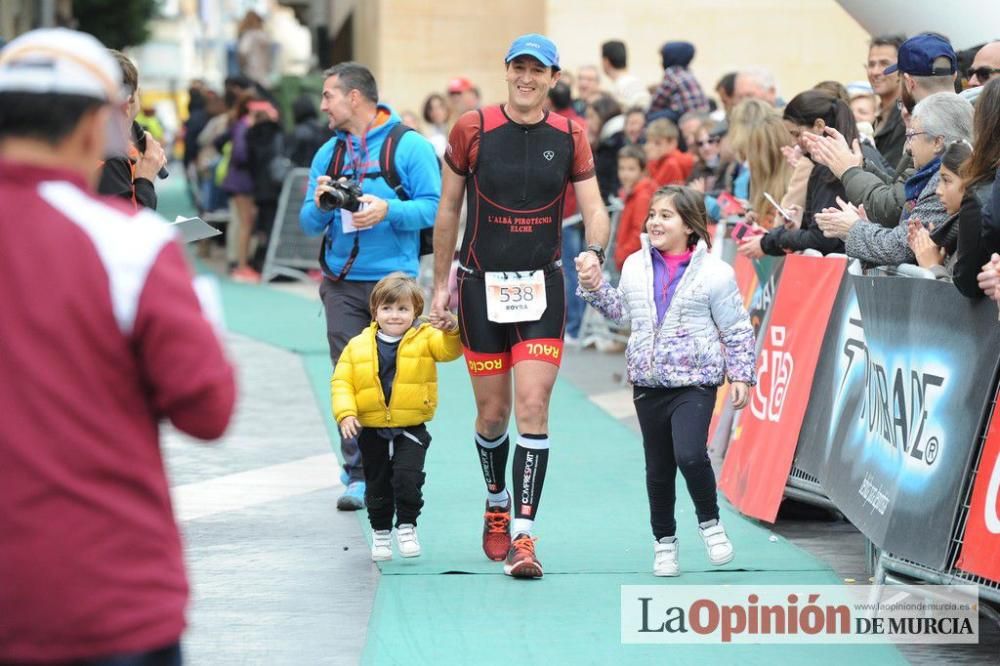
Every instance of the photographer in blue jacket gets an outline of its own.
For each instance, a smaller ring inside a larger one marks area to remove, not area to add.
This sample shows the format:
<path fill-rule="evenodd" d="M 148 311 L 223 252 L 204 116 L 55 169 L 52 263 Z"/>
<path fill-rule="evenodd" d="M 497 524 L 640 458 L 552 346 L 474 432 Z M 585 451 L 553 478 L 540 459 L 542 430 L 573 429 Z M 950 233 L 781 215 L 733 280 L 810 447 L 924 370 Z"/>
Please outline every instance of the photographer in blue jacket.
<path fill-rule="evenodd" d="M 326 70 L 321 111 L 326 113 L 335 136 L 320 148 L 313 159 L 307 192 L 300 213 L 300 225 L 307 235 L 325 235 L 320 259 L 324 275 L 319 291 L 326 314 L 329 348 L 334 367 L 349 339 L 361 333 L 373 321 L 368 299 L 377 281 L 396 270 L 417 277 L 422 230 L 432 228 L 441 192 L 440 167 L 431 144 L 421 135 L 402 126 L 399 116 L 387 106 L 379 103 L 377 85 L 372 73 L 360 63 L 345 62 Z M 342 479 L 347 488 L 336 504 L 342 511 L 363 509 L 365 488 L 361 458 L 356 437 L 340 440 L 344 467 Z"/>

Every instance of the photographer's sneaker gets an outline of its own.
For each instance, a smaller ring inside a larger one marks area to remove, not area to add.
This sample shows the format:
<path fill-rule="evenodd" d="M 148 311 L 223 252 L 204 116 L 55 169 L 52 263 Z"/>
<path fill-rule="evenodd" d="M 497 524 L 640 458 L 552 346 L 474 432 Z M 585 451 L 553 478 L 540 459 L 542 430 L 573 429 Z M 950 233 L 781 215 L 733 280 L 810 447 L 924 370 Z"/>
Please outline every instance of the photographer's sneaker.
<path fill-rule="evenodd" d="M 717 566 L 726 564 L 734 559 L 734 549 L 721 523 L 717 520 L 711 520 L 699 525 L 699 531 L 705 544 L 710 563 Z"/>
<path fill-rule="evenodd" d="M 348 484 L 346 489 L 337 502 L 337 509 L 343 511 L 355 511 L 365 508 L 365 497 L 366 485 L 365 481 L 353 481 Z"/>
<path fill-rule="evenodd" d="M 387 561 L 392 559 L 391 530 L 373 530 L 372 556 L 372 560 L 377 562 L 380 561 Z"/>
<path fill-rule="evenodd" d="M 654 542 L 654 563 L 653 572 L 655 576 L 659 576 L 670 577 L 679 575 L 679 546 L 676 538 L 669 537 L 665 537 L 660 541 Z"/>
<path fill-rule="evenodd" d="M 490 560 L 499 562 L 506 558 L 511 544 L 510 526 L 511 522 L 511 501 L 509 497 L 505 506 L 491 506 L 487 500 L 484 522 L 482 542 L 483 551 Z"/>
<path fill-rule="evenodd" d="M 401 557 L 408 558 L 417 557 L 421 555 L 421 548 L 414 525 L 410 524 L 400 524 L 396 530 L 396 539 Z"/>

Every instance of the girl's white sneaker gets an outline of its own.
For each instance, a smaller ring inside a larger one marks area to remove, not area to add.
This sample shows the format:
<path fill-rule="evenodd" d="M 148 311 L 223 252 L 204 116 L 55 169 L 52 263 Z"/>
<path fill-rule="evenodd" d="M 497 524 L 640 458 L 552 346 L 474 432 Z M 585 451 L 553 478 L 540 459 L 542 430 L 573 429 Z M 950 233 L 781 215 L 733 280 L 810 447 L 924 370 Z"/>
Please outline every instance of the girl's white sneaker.
<path fill-rule="evenodd" d="M 699 526 L 699 531 L 705 544 L 709 560 L 714 565 L 719 566 L 728 563 L 734 559 L 734 549 L 721 523 L 717 521 L 709 521 L 710 524 L 704 527 Z"/>
<path fill-rule="evenodd" d="M 421 548 L 414 525 L 410 524 L 400 524 L 396 530 L 396 538 L 400 553 L 402 557 L 407 558 L 417 557 L 421 555 Z"/>
<path fill-rule="evenodd" d="M 670 543 L 654 542 L 654 563 L 653 572 L 655 576 L 678 576 L 680 572 L 678 559 L 679 549 L 678 543 L 675 537 Z"/>
<path fill-rule="evenodd" d="M 391 530 L 378 530 L 373 531 L 372 556 L 372 561 L 387 561 L 392 559 Z"/>

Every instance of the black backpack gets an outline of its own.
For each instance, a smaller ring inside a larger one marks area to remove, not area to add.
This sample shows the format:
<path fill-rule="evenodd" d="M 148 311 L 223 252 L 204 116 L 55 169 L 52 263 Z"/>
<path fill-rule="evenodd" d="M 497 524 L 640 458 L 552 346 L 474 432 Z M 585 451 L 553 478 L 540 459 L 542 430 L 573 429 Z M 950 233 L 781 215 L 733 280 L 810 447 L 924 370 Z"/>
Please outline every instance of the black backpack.
<path fill-rule="evenodd" d="M 395 167 L 395 157 L 398 146 L 402 137 L 414 129 L 399 122 L 390 129 L 388 134 L 382 143 L 379 158 L 379 171 L 366 173 L 365 178 L 373 178 L 382 177 L 394 192 L 399 200 L 406 201 L 409 197 L 402 186 L 401 180 Z M 346 152 L 346 145 L 342 139 L 338 139 L 335 144 L 331 161 L 326 174 L 335 180 L 342 176 Z M 420 237 L 419 256 L 433 254 L 433 227 L 420 230 Z"/>

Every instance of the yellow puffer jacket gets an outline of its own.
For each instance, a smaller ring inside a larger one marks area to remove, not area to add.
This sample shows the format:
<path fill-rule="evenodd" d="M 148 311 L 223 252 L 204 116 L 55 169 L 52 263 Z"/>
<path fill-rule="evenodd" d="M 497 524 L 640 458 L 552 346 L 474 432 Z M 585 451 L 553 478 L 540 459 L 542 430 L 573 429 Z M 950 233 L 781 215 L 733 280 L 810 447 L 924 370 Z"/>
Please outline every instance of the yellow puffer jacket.
<path fill-rule="evenodd" d="M 386 405 L 378 373 L 378 354 L 376 340 L 377 324 L 373 322 L 367 329 L 349 341 L 338 362 L 331 382 L 332 408 L 337 423 L 349 416 L 355 416 L 364 427 L 404 427 L 422 424 L 432 419 L 437 405 L 437 381 L 436 362 L 447 362 L 457 358 L 463 353 L 458 330 L 446 333 L 425 322 L 407 331 L 400 342 L 397 350 L 396 371 L 392 387 L 390 405 Z"/>

